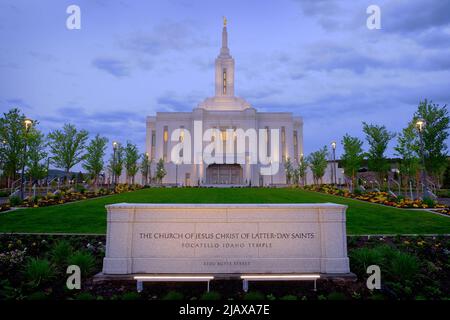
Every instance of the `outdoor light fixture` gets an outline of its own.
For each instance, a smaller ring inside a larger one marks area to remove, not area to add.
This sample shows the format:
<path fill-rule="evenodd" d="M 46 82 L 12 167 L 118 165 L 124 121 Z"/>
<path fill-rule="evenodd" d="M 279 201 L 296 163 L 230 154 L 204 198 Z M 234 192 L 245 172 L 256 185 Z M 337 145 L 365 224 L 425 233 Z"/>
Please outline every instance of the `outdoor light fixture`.
<path fill-rule="evenodd" d="M 419 132 L 422 132 L 424 127 L 425 127 L 426 123 L 424 119 L 420 119 L 420 117 L 417 121 L 416 119 L 416 127 Z"/>
<path fill-rule="evenodd" d="M 29 130 L 30 130 L 33 124 L 33 120 L 27 118 L 24 120 L 25 130 L 25 138 L 24 149 L 22 157 L 22 167 L 21 176 L 20 193 L 20 197 L 23 201 L 24 197 L 24 181 L 25 173 L 24 175 L 25 168 L 27 149 L 27 143 Z"/>
<path fill-rule="evenodd" d="M 321 278 L 319 274 L 308 274 L 288 275 L 282 274 L 280 275 L 243 275 L 242 274 L 241 279 L 246 280 L 268 280 L 272 279 L 277 280 L 285 280 L 304 279 L 310 279 L 312 280 Z"/>
<path fill-rule="evenodd" d="M 24 120 L 24 123 L 26 131 L 28 132 L 32 126 L 33 122 L 31 119 L 28 118 Z"/>
<path fill-rule="evenodd" d="M 428 184 L 428 180 L 427 175 L 425 163 L 425 154 L 423 138 L 423 130 L 426 124 L 426 120 L 420 118 L 416 120 L 416 127 L 418 131 L 419 135 L 420 147 L 420 153 L 422 165 L 422 178 L 423 192 L 422 199 L 429 198 L 430 198 L 431 194 L 429 190 Z"/>
<path fill-rule="evenodd" d="M 157 281 L 174 280 L 187 281 L 191 280 L 192 281 L 211 280 L 215 278 L 212 276 L 182 276 L 172 275 L 170 276 L 134 276 L 134 280 L 144 280 L 153 281 L 151 280 Z"/>
<path fill-rule="evenodd" d="M 335 158 L 336 142 L 334 141 L 332 141 L 331 145 L 332 149 L 333 159 L 331 170 L 331 183 L 335 185 L 337 184 L 336 164 Z"/>
<path fill-rule="evenodd" d="M 113 158 L 112 175 L 112 180 L 113 188 L 115 188 L 116 180 L 115 170 L 116 158 L 116 151 L 118 147 L 118 142 L 114 141 L 113 140 L 112 146 L 113 144 Z"/>

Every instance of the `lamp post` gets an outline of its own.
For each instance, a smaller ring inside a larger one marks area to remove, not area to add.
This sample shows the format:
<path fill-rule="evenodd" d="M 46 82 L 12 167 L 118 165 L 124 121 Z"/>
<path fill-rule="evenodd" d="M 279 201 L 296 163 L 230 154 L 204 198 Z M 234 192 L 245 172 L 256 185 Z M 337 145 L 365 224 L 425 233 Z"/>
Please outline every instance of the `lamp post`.
<path fill-rule="evenodd" d="M 336 172 L 335 161 L 335 157 L 336 143 L 334 140 L 331 144 L 332 150 L 333 159 L 332 166 L 332 184 L 336 185 L 336 179 L 337 177 Z"/>
<path fill-rule="evenodd" d="M 116 152 L 118 145 L 118 144 L 115 140 L 112 145 L 113 145 L 113 157 L 112 174 L 112 181 L 113 189 L 115 189 L 116 179 L 115 171 L 116 163 Z"/>
<path fill-rule="evenodd" d="M 23 201 L 24 197 L 24 175 L 26 158 L 27 148 L 27 143 L 28 135 L 29 131 L 32 126 L 33 122 L 32 120 L 28 118 L 24 120 L 25 132 L 25 136 L 24 149 L 22 159 L 21 181 L 20 190 L 20 197 Z"/>
<path fill-rule="evenodd" d="M 418 131 L 419 135 L 420 144 L 420 148 L 422 167 L 422 172 L 423 190 L 423 194 L 422 198 L 429 198 L 430 194 L 428 186 L 427 175 L 425 165 L 424 147 L 423 136 L 423 131 L 426 124 L 425 120 L 423 119 L 417 119 L 416 122 L 416 127 Z"/>

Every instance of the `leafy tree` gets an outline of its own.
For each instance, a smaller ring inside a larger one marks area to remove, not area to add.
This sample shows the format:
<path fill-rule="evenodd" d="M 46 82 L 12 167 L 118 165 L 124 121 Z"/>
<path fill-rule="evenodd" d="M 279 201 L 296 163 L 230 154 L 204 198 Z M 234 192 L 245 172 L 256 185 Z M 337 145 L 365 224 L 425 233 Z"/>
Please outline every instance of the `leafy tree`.
<path fill-rule="evenodd" d="M 297 168 L 295 168 L 293 173 L 294 183 L 298 185 L 299 184 L 306 185 L 306 170 L 308 170 L 308 162 L 301 156 L 299 161 L 297 163 Z"/>
<path fill-rule="evenodd" d="M 394 147 L 397 156 L 401 157 L 400 166 L 400 172 L 401 176 L 406 180 L 405 187 L 407 189 L 407 182 L 415 177 L 417 173 L 421 166 L 420 164 L 419 151 L 419 143 L 416 130 L 414 121 L 411 121 L 406 128 L 404 128 L 397 138 L 397 145 L 398 146 Z"/>
<path fill-rule="evenodd" d="M 147 153 L 145 153 L 141 155 L 141 159 L 140 168 L 142 175 L 143 179 L 143 183 L 144 185 L 149 183 L 149 181 L 151 178 L 150 165 L 151 167 L 152 160 L 150 159 L 149 158 Z"/>
<path fill-rule="evenodd" d="M 420 118 L 425 120 L 426 124 L 423 131 L 424 154 L 425 160 L 425 166 L 428 173 L 440 181 L 443 174 L 447 166 L 447 154 L 448 148 L 446 140 L 449 136 L 450 121 L 449 112 L 445 104 L 442 108 L 437 104 L 425 100 L 420 102 L 417 110 L 414 116 L 414 124 L 416 119 Z"/>
<path fill-rule="evenodd" d="M 105 153 L 108 141 L 108 139 L 97 134 L 94 139 L 91 140 L 89 144 L 86 148 L 86 155 L 83 163 L 83 167 L 88 173 L 93 181 L 94 187 L 96 188 L 98 183 L 98 179 L 99 175 L 103 169 L 104 165 L 104 160 L 103 160 Z"/>
<path fill-rule="evenodd" d="M 291 161 L 289 157 L 286 160 L 284 167 L 285 167 L 286 181 L 287 184 L 290 184 L 292 179 L 294 176 L 294 169 Z"/>
<path fill-rule="evenodd" d="M 368 163 L 368 167 L 370 171 L 376 172 L 380 183 L 383 182 L 387 172 L 389 169 L 389 164 L 385 156 L 385 152 L 388 146 L 390 140 L 395 137 L 394 133 L 388 131 L 384 125 L 383 126 L 370 124 L 363 122 L 363 130 L 366 135 L 366 139 L 369 145 L 369 150 L 367 153 Z"/>
<path fill-rule="evenodd" d="M 120 175 L 121 176 L 124 165 L 125 159 L 125 151 L 123 147 L 120 143 L 118 143 L 116 148 L 115 155 L 115 160 L 114 157 L 114 151 L 111 155 L 111 157 L 109 161 L 109 170 L 113 173 L 115 177 L 115 181 L 112 182 L 115 183 L 120 180 L 119 179 Z"/>
<path fill-rule="evenodd" d="M 84 158 L 83 154 L 88 136 L 88 132 L 85 130 L 78 131 L 74 125 L 70 124 L 65 124 L 62 130 L 55 130 L 48 134 L 49 144 L 52 155 L 51 162 L 58 168 L 64 169 L 67 178 L 72 167 L 81 162 Z"/>
<path fill-rule="evenodd" d="M 341 142 L 343 146 L 344 152 L 341 158 L 341 162 L 344 169 L 345 174 L 352 180 L 352 186 L 355 186 L 356 175 L 361 166 L 364 159 L 364 155 L 362 147 L 363 143 L 359 138 L 350 136 L 351 135 L 346 134 L 343 138 Z"/>
<path fill-rule="evenodd" d="M 167 173 L 164 166 L 164 161 L 161 157 L 158 162 L 157 164 L 156 171 L 156 179 L 161 183 L 163 178 L 165 177 Z"/>
<path fill-rule="evenodd" d="M 28 157 L 27 168 L 28 166 L 27 175 L 29 176 L 31 181 L 35 179 L 44 179 L 47 175 L 47 166 L 45 162 L 41 162 L 47 157 L 46 147 L 47 145 L 44 134 L 42 133 L 34 126 L 30 130 L 27 136 L 27 159 Z"/>
<path fill-rule="evenodd" d="M 138 151 L 137 146 L 128 141 L 125 150 L 125 164 L 127 176 L 127 180 L 130 184 L 130 179 L 132 184 L 134 184 L 135 180 L 135 176 L 137 173 L 139 168 L 138 165 L 139 155 Z"/>
<path fill-rule="evenodd" d="M 322 183 L 322 179 L 328 164 L 327 159 L 327 157 L 328 153 L 326 145 L 323 148 L 317 151 L 312 153 L 308 156 L 308 160 L 313 176 L 314 182 L 315 184 Z"/>
<path fill-rule="evenodd" d="M 8 178 L 9 181 L 13 181 L 17 179 L 17 173 L 21 167 L 25 142 L 25 129 L 24 125 L 25 115 L 17 108 L 9 110 L 7 113 L 4 113 L 2 118 L 0 118 L 0 141 L 2 146 L 0 149 L 0 157 L 4 173 Z"/>

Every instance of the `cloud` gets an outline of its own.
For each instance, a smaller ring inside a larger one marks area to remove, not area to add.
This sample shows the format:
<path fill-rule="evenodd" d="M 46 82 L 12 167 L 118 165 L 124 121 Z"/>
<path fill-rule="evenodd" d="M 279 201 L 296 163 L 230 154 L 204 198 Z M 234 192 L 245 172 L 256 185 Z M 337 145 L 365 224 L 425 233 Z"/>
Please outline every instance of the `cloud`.
<path fill-rule="evenodd" d="M 125 49 L 133 51 L 141 54 L 158 55 L 172 51 L 178 52 L 188 50 L 194 48 L 203 48 L 211 45 L 211 41 L 206 37 L 200 35 L 200 32 L 193 23 L 187 21 L 175 22 L 167 22 L 167 21 L 157 25 L 151 32 L 138 32 L 129 36 L 121 41 L 121 46 Z"/>
<path fill-rule="evenodd" d="M 128 65 L 126 62 L 117 59 L 109 58 L 97 58 L 92 61 L 92 65 L 100 70 L 104 71 L 114 76 L 119 78 L 129 76 L 130 72 Z"/>
<path fill-rule="evenodd" d="M 425 1 L 421 0 L 397 0 L 388 2 L 385 5 L 381 6 L 382 14 L 382 27 L 391 32 L 409 33 L 420 32 L 427 30 L 431 28 L 436 28 L 450 25 L 450 1 L 434 0 L 429 0 Z"/>
<path fill-rule="evenodd" d="M 9 98 L 5 100 L 9 108 L 14 108 L 16 107 L 22 109 L 32 109 L 32 108 L 24 99 L 20 98 Z"/>
<path fill-rule="evenodd" d="M 159 111 L 170 112 L 189 112 L 199 104 L 206 96 L 202 93 L 198 92 L 186 95 L 178 94 L 172 91 L 167 91 L 156 99 Z"/>

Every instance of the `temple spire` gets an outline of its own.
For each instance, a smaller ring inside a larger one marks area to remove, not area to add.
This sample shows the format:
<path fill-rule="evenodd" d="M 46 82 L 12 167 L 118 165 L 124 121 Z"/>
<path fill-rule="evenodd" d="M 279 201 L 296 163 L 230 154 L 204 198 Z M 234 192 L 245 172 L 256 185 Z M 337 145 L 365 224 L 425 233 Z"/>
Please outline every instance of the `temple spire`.
<path fill-rule="evenodd" d="M 223 17 L 223 23 L 222 38 L 222 42 L 221 55 L 229 55 L 228 40 L 227 25 L 227 21 L 226 17 Z"/>

